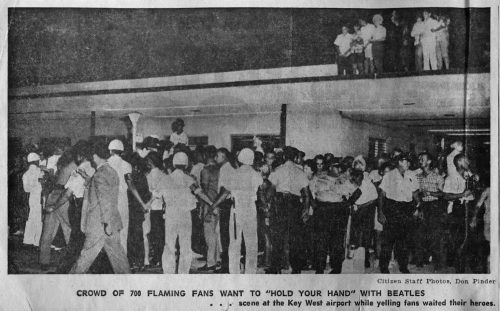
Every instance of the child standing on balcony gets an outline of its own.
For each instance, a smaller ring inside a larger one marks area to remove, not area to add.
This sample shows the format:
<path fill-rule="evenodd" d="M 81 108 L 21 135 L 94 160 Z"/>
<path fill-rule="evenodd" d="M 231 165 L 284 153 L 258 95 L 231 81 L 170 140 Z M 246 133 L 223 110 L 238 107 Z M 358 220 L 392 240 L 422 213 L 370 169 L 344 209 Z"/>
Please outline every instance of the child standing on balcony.
<path fill-rule="evenodd" d="M 352 37 L 351 46 L 352 55 L 351 58 L 353 69 L 353 74 L 358 74 L 363 73 L 363 64 L 365 56 L 364 55 L 364 41 L 362 36 L 361 29 L 360 25 L 354 25 L 354 33 Z"/>

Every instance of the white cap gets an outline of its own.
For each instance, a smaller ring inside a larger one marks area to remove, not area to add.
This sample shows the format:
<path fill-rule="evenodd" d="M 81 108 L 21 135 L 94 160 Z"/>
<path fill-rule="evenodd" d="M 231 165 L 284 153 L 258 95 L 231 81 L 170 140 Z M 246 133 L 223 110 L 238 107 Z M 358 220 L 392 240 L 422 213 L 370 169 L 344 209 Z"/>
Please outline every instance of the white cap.
<path fill-rule="evenodd" d="M 241 150 L 238 155 L 238 161 L 242 163 L 243 164 L 249 165 L 253 165 L 254 157 L 254 153 L 251 149 L 247 148 L 245 148 Z"/>
<path fill-rule="evenodd" d="M 188 159 L 187 155 L 183 152 L 179 152 L 175 154 L 172 161 L 174 166 L 177 165 L 188 165 Z"/>
<path fill-rule="evenodd" d="M 108 150 L 113 150 L 124 151 L 124 147 L 122 141 L 116 139 L 111 141 L 108 147 Z"/>
<path fill-rule="evenodd" d="M 35 153 L 29 153 L 27 157 L 27 162 L 32 162 L 39 161 L 40 159 L 39 155 Z"/>
<path fill-rule="evenodd" d="M 363 170 L 366 169 L 366 162 L 363 156 L 361 155 L 359 155 L 354 159 L 352 167 L 353 165 L 353 169 L 356 163 L 360 163 L 363 168 Z"/>

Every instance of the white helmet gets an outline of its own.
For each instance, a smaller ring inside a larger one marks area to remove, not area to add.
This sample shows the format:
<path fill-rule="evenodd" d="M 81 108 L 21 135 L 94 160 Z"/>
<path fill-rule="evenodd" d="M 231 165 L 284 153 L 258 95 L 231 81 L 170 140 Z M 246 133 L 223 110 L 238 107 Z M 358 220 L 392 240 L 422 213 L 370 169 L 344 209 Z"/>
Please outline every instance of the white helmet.
<path fill-rule="evenodd" d="M 183 152 L 179 152 L 175 154 L 172 161 L 174 166 L 177 165 L 183 165 L 187 166 L 188 164 L 188 159 L 187 155 Z"/>
<path fill-rule="evenodd" d="M 117 139 L 114 139 L 109 143 L 108 150 L 113 150 L 124 151 L 124 147 L 122 141 Z"/>
<path fill-rule="evenodd" d="M 251 149 L 247 148 L 243 148 L 238 155 L 238 161 L 242 163 L 243 164 L 249 165 L 253 165 L 254 157 L 254 153 Z"/>
<path fill-rule="evenodd" d="M 29 153 L 27 157 L 27 162 L 32 162 L 39 161 L 40 159 L 39 155 L 36 153 Z"/>

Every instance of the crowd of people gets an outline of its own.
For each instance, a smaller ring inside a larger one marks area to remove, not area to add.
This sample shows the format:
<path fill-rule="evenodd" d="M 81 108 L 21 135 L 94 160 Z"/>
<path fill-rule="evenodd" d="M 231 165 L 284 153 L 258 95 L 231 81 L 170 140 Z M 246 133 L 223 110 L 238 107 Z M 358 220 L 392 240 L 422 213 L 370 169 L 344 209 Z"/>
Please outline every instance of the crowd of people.
<path fill-rule="evenodd" d="M 390 22 L 384 23 L 384 18 L 379 14 L 372 15 L 372 24 L 361 18 L 354 24 L 352 29 L 347 25 L 342 26 L 342 32 L 336 38 L 334 42 L 336 50 L 338 69 L 339 75 L 380 73 L 387 72 L 408 72 L 411 68 L 418 72 L 425 70 L 438 70 L 451 68 L 448 54 L 450 18 L 443 14 L 434 14 L 428 9 L 424 9 L 421 13 L 417 14 L 414 21 L 408 21 L 401 17 L 396 10 L 392 11 Z M 410 64 L 414 57 L 414 67 Z"/>
<path fill-rule="evenodd" d="M 60 147 L 42 153 L 32 146 L 25 156 L 27 167 L 19 160 L 9 168 L 9 224 L 12 235 L 23 235 L 23 243 L 39 251 L 41 270 L 49 270 L 51 263 L 51 245 L 60 227 L 65 239 L 64 253 L 57 267 L 57 273 L 86 273 L 101 251 L 105 251 L 114 273 L 138 272 L 161 266 L 164 273 L 191 273 L 193 253 L 198 253 L 207 263 L 196 272 L 241 273 L 253 274 L 262 266 L 268 274 L 278 274 L 287 270 L 296 273 L 311 269 L 318 273 L 342 273 L 346 259 L 361 259 L 362 265 L 359 274 L 372 265 L 382 273 L 389 273 L 390 264 L 397 262 L 400 272 L 409 274 L 408 263 L 421 267 L 428 264 L 439 273 L 452 266 L 459 273 L 469 270 L 479 273 L 488 271 L 490 214 L 489 177 L 473 173 L 462 142 L 453 142 L 450 151 L 435 157 L 428 152 L 417 155 L 406 153 L 399 149 L 367 161 L 362 155 L 339 158 L 330 153 L 305 159 L 305 153 L 293 147 L 271 148 L 255 136 L 253 147 L 245 148 L 233 154 L 226 149 L 208 145 L 190 150 L 182 119 L 173 123 L 171 138 L 163 141 L 153 135 L 143 139 L 132 153 L 122 141 L 83 140 L 66 150 Z"/>

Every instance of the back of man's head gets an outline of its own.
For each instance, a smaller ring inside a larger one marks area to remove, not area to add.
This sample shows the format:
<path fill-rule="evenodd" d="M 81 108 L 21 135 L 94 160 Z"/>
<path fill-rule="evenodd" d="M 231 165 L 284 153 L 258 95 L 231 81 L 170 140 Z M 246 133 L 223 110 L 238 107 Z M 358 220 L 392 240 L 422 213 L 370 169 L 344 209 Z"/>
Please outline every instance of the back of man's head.
<path fill-rule="evenodd" d="M 289 146 L 286 146 L 283 150 L 283 157 L 285 162 L 288 161 L 294 161 L 295 158 L 297 154 L 297 149 L 294 148 Z"/>
<path fill-rule="evenodd" d="M 92 154 L 96 155 L 100 158 L 104 160 L 107 160 L 110 156 L 109 149 L 108 151 L 108 146 L 103 142 L 96 142 L 92 147 Z"/>

